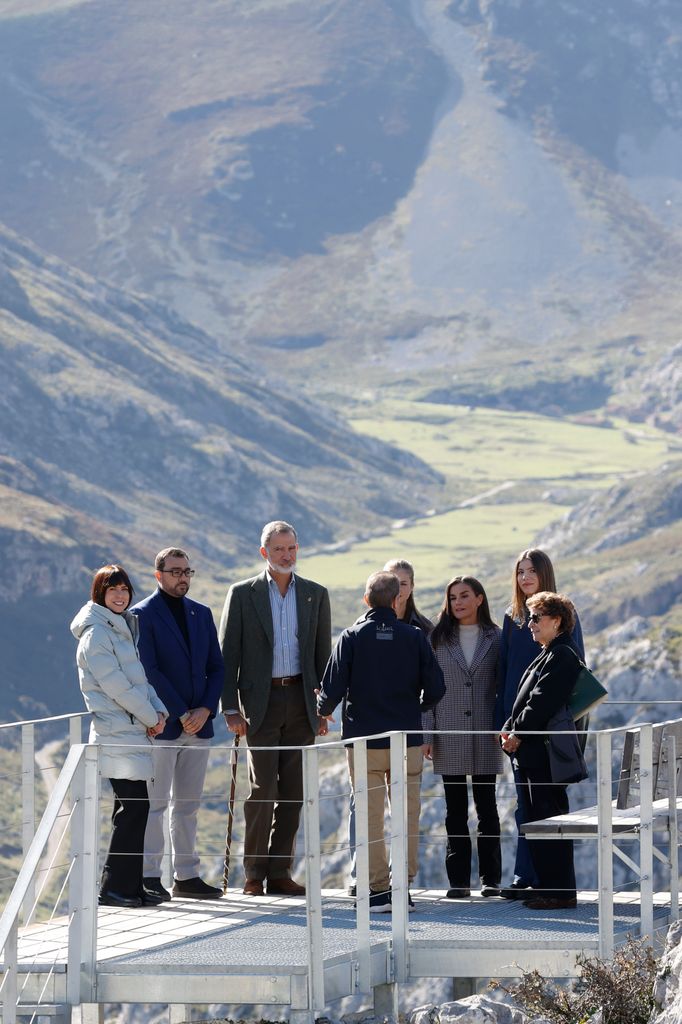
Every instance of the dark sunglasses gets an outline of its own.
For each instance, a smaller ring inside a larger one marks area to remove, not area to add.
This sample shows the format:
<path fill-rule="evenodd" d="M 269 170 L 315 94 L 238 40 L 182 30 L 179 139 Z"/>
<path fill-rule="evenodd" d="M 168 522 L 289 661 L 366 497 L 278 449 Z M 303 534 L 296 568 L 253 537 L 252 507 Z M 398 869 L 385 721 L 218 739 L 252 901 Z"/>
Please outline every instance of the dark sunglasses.
<path fill-rule="evenodd" d="M 540 620 L 546 613 L 536 613 L 534 612 L 529 615 L 529 621 L 537 624 Z"/>

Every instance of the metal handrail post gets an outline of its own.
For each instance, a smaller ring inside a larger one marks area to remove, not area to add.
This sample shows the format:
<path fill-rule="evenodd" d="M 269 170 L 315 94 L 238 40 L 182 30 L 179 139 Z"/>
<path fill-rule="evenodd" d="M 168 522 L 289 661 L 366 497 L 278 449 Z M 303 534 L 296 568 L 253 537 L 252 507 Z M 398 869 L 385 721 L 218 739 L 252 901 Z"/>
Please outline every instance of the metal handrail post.
<path fill-rule="evenodd" d="M 407 980 L 408 883 L 408 833 L 406 787 L 407 781 L 407 750 L 405 733 L 392 733 L 390 737 L 390 754 L 391 840 L 392 933 L 396 982 L 403 983 Z"/>
<path fill-rule="evenodd" d="M 84 866 L 83 847 L 85 831 L 85 770 L 83 757 L 80 762 L 71 785 L 71 805 L 73 809 L 70 836 L 70 858 L 73 865 L 69 880 L 68 892 L 69 914 L 66 991 L 67 1003 L 73 1006 L 80 1004 L 80 974 L 81 952 L 83 945 L 82 933 L 84 925 L 83 918 Z"/>
<path fill-rule="evenodd" d="M 2 987 L 2 1018 L 3 1024 L 16 1024 L 18 995 L 18 922 L 16 917 L 8 934 L 4 949 L 4 968 L 5 974 Z"/>
<path fill-rule="evenodd" d="M 668 773 L 668 832 L 670 847 L 670 853 L 668 860 L 670 867 L 670 918 L 671 922 L 680 920 L 680 852 L 678 847 L 679 839 L 679 830 L 677 824 L 677 740 L 674 732 L 667 737 Z"/>
<path fill-rule="evenodd" d="M 21 746 L 22 836 L 23 859 L 25 859 L 35 834 L 35 733 L 33 724 L 24 724 L 21 728 Z M 31 913 L 35 902 L 35 880 L 30 881 L 22 907 L 22 920 L 25 926 L 29 923 Z"/>
<path fill-rule="evenodd" d="M 75 806 L 71 832 L 71 855 L 74 865 L 69 882 L 69 914 L 70 924 L 68 940 L 67 1001 L 70 1005 L 95 1002 L 97 946 L 97 874 L 99 827 L 99 746 L 89 745 L 84 748 L 83 757 L 72 784 L 72 801 Z"/>
<path fill-rule="evenodd" d="M 320 817 L 319 808 L 319 750 L 314 744 L 303 750 L 304 818 L 307 938 L 308 942 L 308 1011 L 321 1011 L 325 1008 L 322 906 L 321 889 Z"/>
<path fill-rule="evenodd" d="M 612 743 L 611 732 L 602 731 L 597 734 L 597 792 L 598 848 L 598 909 L 599 931 L 599 957 L 608 960 L 612 959 L 614 948 L 613 861 L 612 802 L 611 782 L 612 762 Z"/>
<path fill-rule="evenodd" d="M 166 806 L 163 815 L 162 826 L 164 841 L 164 847 L 162 857 L 162 876 L 163 884 L 170 890 L 174 883 L 174 874 L 173 859 L 174 853 L 173 849 L 170 822 L 170 804 Z"/>
<path fill-rule="evenodd" d="M 667 739 L 668 774 L 669 828 L 670 900 L 670 922 L 679 920 L 679 835 L 677 815 L 677 746 L 675 733 L 671 733 Z"/>
<path fill-rule="evenodd" d="M 356 935 L 358 963 L 357 991 L 368 995 L 372 990 L 371 973 L 370 917 L 369 908 L 369 861 L 367 743 L 364 738 L 354 741 L 352 750 L 354 783 L 353 787 L 355 806 L 355 853 L 356 875 Z"/>
<path fill-rule="evenodd" d="M 82 716 L 79 715 L 69 718 L 69 746 L 77 745 L 82 743 Z"/>
<path fill-rule="evenodd" d="M 639 753 L 640 757 L 640 889 L 640 938 L 653 937 L 653 725 L 647 724 L 640 727 Z"/>

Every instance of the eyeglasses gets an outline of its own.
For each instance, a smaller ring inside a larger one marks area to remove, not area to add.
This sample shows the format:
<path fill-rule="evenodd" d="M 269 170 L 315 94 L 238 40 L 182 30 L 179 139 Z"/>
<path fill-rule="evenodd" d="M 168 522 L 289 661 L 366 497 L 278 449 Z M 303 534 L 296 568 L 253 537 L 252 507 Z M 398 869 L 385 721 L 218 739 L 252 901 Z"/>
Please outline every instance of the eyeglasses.
<path fill-rule="evenodd" d="M 535 624 L 539 623 L 540 619 L 545 616 L 546 613 L 534 613 L 536 612 L 530 614 L 529 621 L 535 623 Z"/>
<path fill-rule="evenodd" d="M 184 576 L 190 578 L 195 575 L 195 570 L 191 569 L 186 569 L 175 568 L 171 569 L 162 569 L 158 571 L 162 572 L 167 573 L 171 575 L 175 578 L 180 578 Z"/>

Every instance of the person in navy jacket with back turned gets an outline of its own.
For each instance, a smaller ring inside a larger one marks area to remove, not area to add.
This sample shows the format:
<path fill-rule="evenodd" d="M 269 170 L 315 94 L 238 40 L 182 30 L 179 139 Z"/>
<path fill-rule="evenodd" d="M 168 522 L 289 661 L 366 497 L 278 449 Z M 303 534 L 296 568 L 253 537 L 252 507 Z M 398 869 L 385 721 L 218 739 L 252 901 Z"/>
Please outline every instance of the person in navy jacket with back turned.
<path fill-rule="evenodd" d="M 328 717 L 342 700 L 342 733 L 344 740 L 395 730 L 411 730 L 407 744 L 408 881 L 412 881 L 418 869 L 420 790 L 423 760 L 421 727 L 421 713 L 437 704 L 445 692 L 443 675 L 425 635 L 421 630 L 398 620 L 395 610 L 401 583 L 393 573 L 383 571 L 372 574 L 367 581 L 364 599 L 370 611 L 342 633 L 327 665 L 318 699 L 318 714 Z M 367 741 L 370 913 L 392 912 L 390 874 L 384 838 L 384 810 L 387 786 L 390 780 L 390 742 L 387 737 Z M 354 787 L 353 748 L 349 747 L 347 753 L 351 782 Z"/>
<path fill-rule="evenodd" d="M 195 850 L 198 813 L 208 760 L 213 724 L 223 683 L 224 667 L 212 613 L 209 608 L 186 597 L 192 574 L 187 553 L 179 548 L 166 548 L 155 557 L 155 575 L 159 585 L 158 590 L 131 609 L 140 622 L 139 655 L 149 681 L 169 711 L 169 718 L 154 750 L 154 777 L 149 786 L 150 812 L 145 837 L 144 888 L 168 900 L 171 896 L 161 883 L 161 866 L 164 846 L 163 815 L 170 801 L 170 826 L 173 855 L 174 878 L 173 895 L 186 898 L 213 899 L 222 897 L 222 890 L 203 881 L 199 875 L 200 862 Z"/>

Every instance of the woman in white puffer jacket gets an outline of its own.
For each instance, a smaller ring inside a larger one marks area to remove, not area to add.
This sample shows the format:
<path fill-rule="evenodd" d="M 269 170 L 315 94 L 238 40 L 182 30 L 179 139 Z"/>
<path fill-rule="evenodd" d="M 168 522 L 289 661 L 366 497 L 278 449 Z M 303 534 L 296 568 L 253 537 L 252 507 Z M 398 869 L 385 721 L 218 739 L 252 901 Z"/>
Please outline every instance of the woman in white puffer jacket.
<path fill-rule="evenodd" d="M 164 729 L 167 710 L 148 681 L 137 653 L 137 619 L 127 611 L 133 595 L 133 587 L 125 570 L 120 565 L 107 565 L 98 570 L 93 578 L 91 599 L 77 614 L 71 624 L 71 631 L 79 642 L 76 656 L 80 685 L 86 706 L 92 715 L 90 741 L 103 745 L 100 762 L 102 776 L 109 778 L 115 795 L 110 846 L 102 874 L 99 904 L 136 907 L 161 902 L 143 888 L 143 859 L 144 837 L 149 809 L 147 781 L 152 775 L 152 738 Z"/>

